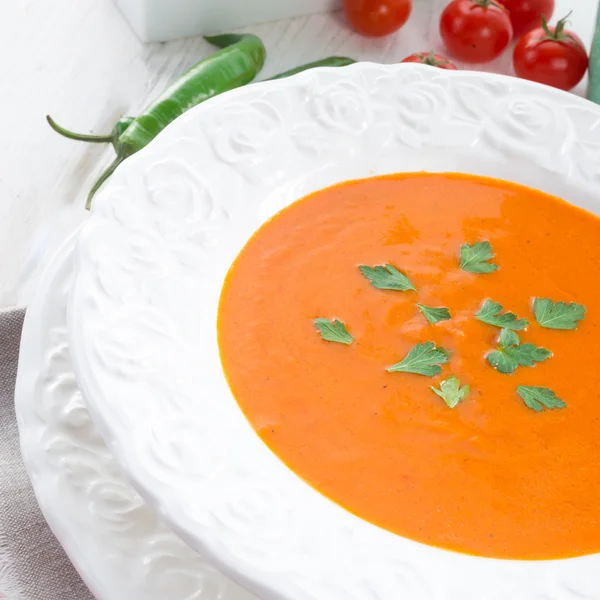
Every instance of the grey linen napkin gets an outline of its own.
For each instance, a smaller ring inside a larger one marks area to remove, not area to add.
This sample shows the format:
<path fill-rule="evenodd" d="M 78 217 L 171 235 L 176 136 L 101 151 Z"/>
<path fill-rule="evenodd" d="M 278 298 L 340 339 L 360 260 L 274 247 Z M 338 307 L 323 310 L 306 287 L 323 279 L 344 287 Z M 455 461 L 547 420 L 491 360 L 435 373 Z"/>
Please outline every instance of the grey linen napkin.
<path fill-rule="evenodd" d="M 0 600 L 92 600 L 92 595 L 82 581 L 49 528 L 38 506 L 21 458 L 14 406 L 14 388 L 17 371 L 20 338 L 25 313 L 24 309 L 0 310 Z"/>

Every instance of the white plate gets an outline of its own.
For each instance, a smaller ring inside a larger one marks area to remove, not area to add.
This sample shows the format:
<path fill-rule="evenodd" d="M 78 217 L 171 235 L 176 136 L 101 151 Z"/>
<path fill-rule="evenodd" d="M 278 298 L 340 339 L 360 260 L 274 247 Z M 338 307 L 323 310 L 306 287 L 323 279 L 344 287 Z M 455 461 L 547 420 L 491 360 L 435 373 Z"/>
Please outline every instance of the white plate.
<path fill-rule="evenodd" d="M 44 515 L 75 566 L 98 600 L 257 600 L 254 596 L 228 580 L 171 532 L 126 480 L 98 433 L 83 402 L 72 370 L 66 330 L 67 297 L 72 277 L 72 257 L 75 241 L 72 237 L 47 268 L 27 313 L 23 331 L 15 398 L 23 458 Z"/>
<path fill-rule="evenodd" d="M 220 290 L 229 265 L 251 235 L 270 215 L 307 193 L 342 180 L 401 171 L 459 171 L 504 178 L 554 193 L 590 210 L 599 212 L 600 182 L 599 108 L 571 95 L 512 78 L 480 73 L 450 72 L 417 65 L 379 65 L 364 63 L 345 68 L 309 71 L 291 79 L 258 84 L 223 95 L 186 113 L 145 149 L 122 165 L 96 200 L 93 213 L 79 240 L 68 332 L 77 376 L 100 432 L 141 493 L 191 546 L 212 557 L 219 568 L 262 597 L 290 600 L 441 600 L 530 600 L 599 598 L 600 555 L 553 562 L 503 561 L 471 557 L 429 547 L 384 531 L 346 512 L 307 485 L 268 450 L 245 419 L 230 392 L 220 365 L 215 325 Z"/>

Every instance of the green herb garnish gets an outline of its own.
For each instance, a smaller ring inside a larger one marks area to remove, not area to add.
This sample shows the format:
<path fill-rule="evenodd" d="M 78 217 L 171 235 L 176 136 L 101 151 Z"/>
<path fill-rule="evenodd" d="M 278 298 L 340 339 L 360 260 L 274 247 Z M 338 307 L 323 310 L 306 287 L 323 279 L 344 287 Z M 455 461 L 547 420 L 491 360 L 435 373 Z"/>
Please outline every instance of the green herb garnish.
<path fill-rule="evenodd" d="M 564 401 L 557 397 L 553 391 L 544 387 L 518 385 L 517 389 L 517 393 L 521 396 L 527 407 L 537 412 L 542 412 L 544 408 L 553 409 L 565 408 L 567 405 Z"/>
<path fill-rule="evenodd" d="M 371 283 L 375 288 L 400 291 L 405 291 L 410 290 L 417 291 L 406 275 L 391 265 L 387 264 L 373 267 L 362 265 L 358 266 L 361 272 Z"/>
<path fill-rule="evenodd" d="M 445 307 L 431 307 L 423 305 L 417 303 L 417 306 L 421 311 L 429 323 L 435 324 L 441 321 L 451 319 L 451 315 L 449 309 Z"/>
<path fill-rule="evenodd" d="M 487 262 L 495 256 L 492 250 L 491 244 L 486 240 L 481 242 L 477 242 L 473 245 L 467 244 L 462 245 L 460 249 L 460 268 L 465 271 L 480 274 L 484 274 L 493 272 L 498 269 L 498 265 Z"/>
<path fill-rule="evenodd" d="M 501 373 L 510 374 L 514 372 L 518 366 L 532 367 L 537 362 L 541 362 L 552 356 L 551 352 L 544 348 L 536 346 L 530 343 L 520 344 L 519 336 L 515 332 L 508 329 L 502 329 L 499 338 L 499 349 L 487 355 L 488 362 Z"/>
<path fill-rule="evenodd" d="M 529 325 L 529 320 L 522 318 L 518 318 L 513 312 L 507 312 L 502 315 L 503 306 L 499 303 L 494 302 L 488 298 L 484 303 L 480 310 L 475 314 L 476 318 L 485 323 L 495 326 L 508 329 L 517 330 L 521 330 Z"/>
<path fill-rule="evenodd" d="M 386 369 L 389 372 L 404 372 L 418 374 L 431 377 L 440 373 L 442 369 L 439 365 L 448 363 L 449 358 L 449 354 L 447 350 L 435 346 L 434 342 L 428 341 L 429 342 L 420 343 L 413 347 L 402 361 Z"/>
<path fill-rule="evenodd" d="M 578 322 L 584 318 L 586 310 L 584 306 L 573 302 L 568 304 L 564 302 L 553 302 L 547 298 L 535 298 L 534 303 L 534 312 L 537 322 L 543 327 L 552 329 L 567 330 L 571 330 L 576 329 Z"/>
<path fill-rule="evenodd" d="M 440 389 L 435 388 L 434 386 L 430 386 L 432 391 L 442 398 L 449 408 L 453 408 L 470 393 L 470 387 L 468 384 L 460 388 L 460 381 L 456 376 L 452 375 L 447 380 L 440 382 Z"/>
<path fill-rule="evenodd" d="M 336 319 L 333 322 L 324 318 L 318 318 L 314 320 L 314 322 L 317 329 L 323 339 L 330 342 L 335 342 L 349 345 L 355 340 L 348 331 L 344 323 Z"/>

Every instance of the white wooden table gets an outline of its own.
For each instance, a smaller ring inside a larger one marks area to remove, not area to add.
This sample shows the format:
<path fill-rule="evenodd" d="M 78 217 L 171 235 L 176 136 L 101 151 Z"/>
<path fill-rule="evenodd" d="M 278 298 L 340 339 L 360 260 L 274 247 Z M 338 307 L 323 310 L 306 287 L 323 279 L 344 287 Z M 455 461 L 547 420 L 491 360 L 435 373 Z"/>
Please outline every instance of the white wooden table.
<path fill-rule="evenodd" d="M 83 205 L 89 186 L 113 154 L 108 146 L 87 145 L 60 138 L 44 122 L 47 112 L 67 128 L 83 132 L 108 132 L 119 115 L 134 114 L 190 65 L 214 50 L 199 37 L 162 44 L 143 45 L 138 41 L 111 0 L 20 0 L 0 5 L 0 109 L 0 307 L 28 303 L 41 268 L 54 249 L 87 215 Z M 414 10 L 410 22 L 398 33 L 385 39 L 363 39 L 349 30 L 340 14 L 320 15 L 280 21 L 249 28 L 263 39 L 270 55 L 261 78 L 286 69 L 329 55 L 346 55 L 356 59 L 388 63 L 397 62 L 414 51 L 443 50 L 437 31 L 439 14 L 448 0 L 413 0 Z M 590 47 L 598 0 L 557 0 L 556 17 L 561 17 L 572 9 L 571 26 Z M 510 53 L 506 53 L 500 60 L 481 69 L 510 73 Z M 585 81 L 575 90 L 580 94 L 585 92 Z"/>

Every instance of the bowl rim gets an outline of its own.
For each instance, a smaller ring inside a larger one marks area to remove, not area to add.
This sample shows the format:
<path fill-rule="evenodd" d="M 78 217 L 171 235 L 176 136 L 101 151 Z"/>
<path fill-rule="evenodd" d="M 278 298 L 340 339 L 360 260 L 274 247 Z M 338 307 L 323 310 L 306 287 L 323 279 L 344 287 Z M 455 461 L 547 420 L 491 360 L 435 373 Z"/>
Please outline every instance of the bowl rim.
<path fill-rule="evenodd" d="M 233 187 L 222 193 L 223 173 L 239 178 L 238 189 L 272 190 L 271 173 L 259 170 L 265 161 L 284 173 L 276 188 L 288 187 L 273 201 L 262 203 L 251 230 L 287 203 L 301 197 L 290 159 L 266 144 L 258 147 L 260 160 L 250 160 L 238 147 L 249 141 L 234 129 L 233 142 L 223 134 L 238 125 L 286 145 L 291 134 L 331 143 L 327 161 L 356 165 L 356 156 L 347 157 L 344 144 L 355 144 L 360 159 L 370 147 L 388 144 L 453 166 L 454 154 L 481 154 L 510 173 L 516 156 L 528 158 L 537 171 L 548 175 L 543 185 L 581 193 L 585 207 L 593 207 L 600 185 L 599 175 L 590 166 L 595 148 L 585 132 L 592 133 L 600 122 L 600 108 L 585 100 L 556 89 L 502 75 L 460 71 L 443 71 L 422 65 L 381 65 L 364 62 L 337 69 L 320 68 L 283 80 L 263 82 L 228 92 L 188 111 L 141 151 L 126 161 L 97 197 L 91 215 L 78 240 L 75 261 L 75 278 L 69 302 L 68 328 L 75 373 L 93 417 L 114 456 L 136 488 L 183 540 L 213 560 L 221 571 L 265 599 L 352 598 L 396 599 L 399 585 L 415 600 L 431 600 L 443 584 L 450 590 L 445 598 L 457 600 L 467 594 L 490 593 L 490 578 L 498 580 L 493 592 L 504 598 L 499 576 L 513 580 L 528 599 L 548 591 L 548 580 L 560 590 L 581 590 L 600 563 L 600 556 L 538 562 L 508 561 L 465 556 L 405 540 L 354 517 L 316 492 L 292 473 L 255 437 L 250 455 L 256 460 L 272 462 L 257 489 L 237 463 L 229 466 L 233 488 L 253 494 L 244 517 L 232 516 L 232 490 L 211 492 L 215 505 L 210 510 L 180 498 L 203 489 L 197 482 L 207 474 L 196 472 L 187 434 L 167 445 L 156 432 L 158 417 L 140 416 L 142 425 L 131 428 L 134 409 L 116 402 L 117 385 L 137 376 L 141 363 L 135 358 L 120 371 L 107 367 L 110 344 L 98 340 L 101 333 L 119 334 L 113 321 L 124 313 L 135 319 L 126 297 L 131 283 L 141 282 L 142 274 L 124 271 L 117 255 L 104 256 L 100 249 L 118 245 L 141 231 L 123 197 L 138 209 L 141 221 L 149 211 L 147 178 L 176 155 L 165 173 L 175 173 L 192 153 L 185 144 L 210 145 L 211 167 L 194 179 L 192 158 L 186 168 L 195 185 L 209 187 L 209 196 L 231 197 Z M 223 408 L 229 435 L 240 436 L 236 443 L 250 443 L 249 423 Z M 232 205 L 219 212 L 221 202 L 210 201 L 200 209 L 208 212 L 208 221 L 231 223 Z M 391 143 L 376 114 L 391 113 L 404 123 Z M 266 500 L 270 509 L 285 497 L 285 514 L 264 515 L 254 505 Z M 292 150 L 304 161 L 323 161 L 323 155 L 304 145 Z M 304 546 L 312 537 L 322 545 L 318 562 Z M 492 107 L 481 107 L 478 94 L 501 99 Z M 291 507 L 288 494 L 274 485 L 297 490 L 299 500 Z M 321 513 L 315 522 L 302 513 L 301 504 Z M 237 452 L 233 445 L 220 441 L 222 453 Z M 290 119 L 281 135 L 272 123 Z M 440 575 L 438 583 L 427 576 L 433 564 Z M 476 572 L 467 588 L 461 582 L 474 567 Z M 336 523 L 326 531 L 336 539 L 324 539 L 324 523 Z M 278 473 L 267 492 L 271 466 Z M 152 235 L 159 235 L 160 226 L 151 219 Z M 411 130 L 410 120 L 420 122 L 422 129 Z M 468 127 L 459 124 L 466 114 L 471 120 Z M 173 404 L 161 416 L 171 419 Z M 286 538 L 277 535 L 278 526 L 286 530 Z M 319 175 L 310 185 L 323 183 Z M 277 554 L 267 549 L 277 543 Z M 183 357 L 179 341 L 176 356 Z M 350 549 L 361 544 L 361 552 Z"/>

